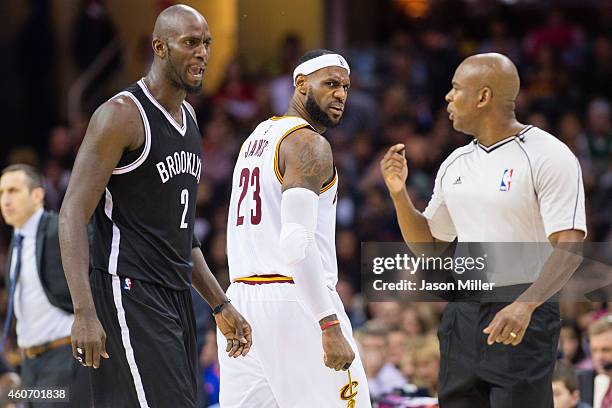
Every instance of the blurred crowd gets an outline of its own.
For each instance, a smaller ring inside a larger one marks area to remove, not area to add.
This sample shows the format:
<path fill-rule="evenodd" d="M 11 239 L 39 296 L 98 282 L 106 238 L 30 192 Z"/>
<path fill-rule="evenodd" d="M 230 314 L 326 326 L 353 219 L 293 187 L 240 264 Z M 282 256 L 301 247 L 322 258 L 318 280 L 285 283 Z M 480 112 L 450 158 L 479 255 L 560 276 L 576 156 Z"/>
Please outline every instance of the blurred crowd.
<path fill-rule="evenodd" d="M 338 289 L 357 334 L 372 395 L 384 407 L 402 406 L 402 397 L 435 397 L 440 354 L 435 333 L 444 303 L 369 303 L 360 294 L 360 242 L 402 240 L 379 170 L 379 159 L 390 145 L 404 142 L 409 165 L 409 191 L 418 208 L 423 209 L 429 200 L 437 167 L 452 150 L 467 143 L 471 138 L 453 131 L 445 109 L 444 95 L 448 91 L 455 67 L 465 56 L 479 52 L 503 52 L 517 64 L 523 82 L 517 105 L 517 116 L 522 123 L 532 124 L 554 134 L 571 148 L 581 163 L 586 192 L 589 241 L 612 241 L 612 29 L 612 8 L 602 4 L 595 14 L 599 18 L 583 25 L 562 9 L 546 9 L 546 19 L 531 25 L 514 25 L 512 20 L 492 11 L 472 17 L 468 24 L 486 28 L 477 33 L 465 29 L 466 20 L 442 29 L 426 21 L 396 31 L 384 42 L 340 49 L 351 65 L 351 87 L 342 124 L 325 134 L 331 143 L 340 180 L 337 211 L 337 251 L 339 271 Z M 276 61 L 254 69 L 238 56 L 228 63 L 222 84 L 213 92 L 188 97 L 195 109 L 202 133 L 203 171 L 197 201 L 196 231 L 212 270 L 224 285 L 228 285 L 225 230 L 233 164 L 242 142 L 260 121 L 284 113 L 293 91 L 291 72 L 304 49 L 300 37 L 288 33 Z M 13 148 L 5 159 L 4 165 L 19 162 L 31 163 L 44 171 L 47 208 L 59 210 L 70 176 L 70 171 L 91 111 L 71 127 L 57 126 L 49 130 L 44 145 Z M 587 333 L 595 318 L 606 314 L 607 304 L 563 304 L 564 320 L 559 351 L 560 359 L 576 369 L 593 369 Z M 207 330 L 205 321 L 202 330 L 202 370 L 213 403 L 218 384 L 213 330 Z M 0 265 L 4 265 L 9 230 L 4 228 L 0 237 Z"/>

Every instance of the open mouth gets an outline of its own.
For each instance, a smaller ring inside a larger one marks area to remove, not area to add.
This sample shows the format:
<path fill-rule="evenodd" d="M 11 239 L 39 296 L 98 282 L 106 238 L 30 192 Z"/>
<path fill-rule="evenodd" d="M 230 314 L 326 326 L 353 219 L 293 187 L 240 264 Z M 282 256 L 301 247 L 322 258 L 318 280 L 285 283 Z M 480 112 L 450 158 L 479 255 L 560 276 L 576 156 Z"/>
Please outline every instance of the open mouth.
<path fill-rule="evenodd" d="M 333 112 L 338 114 L 342 114 L 343 113 L 343 109 L 342 107 L 334 106 L 330 106 L 329 110 L 330 109 Z"/>
<path fill-rule="evenodd" d="M 199 65 L 192 65 L 188 67 L 188 73 L 192 76 L 197 79 L 201 79 L 203 75 L 204 69 L 204 67 Z"/>

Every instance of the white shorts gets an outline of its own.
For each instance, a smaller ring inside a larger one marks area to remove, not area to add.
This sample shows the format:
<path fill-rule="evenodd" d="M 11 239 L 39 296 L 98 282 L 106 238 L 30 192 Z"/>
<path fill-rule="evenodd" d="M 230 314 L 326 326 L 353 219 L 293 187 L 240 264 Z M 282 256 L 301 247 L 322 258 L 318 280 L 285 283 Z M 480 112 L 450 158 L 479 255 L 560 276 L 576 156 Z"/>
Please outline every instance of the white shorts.
<path fill-rule="evenodd" d="M 349 387 L 348 371 L 336 371 L 325 366 L 323 361 L 322 334 L 318 324 L 296 299 L 295 285 L 287 283 L 272 283 L 253 285 L 242 283 L 232 283 L 226 293 L 236 308 L 251 324 L 253 331 L 253 345 L 247 357 L 229 358 L 226 353 L 226 340 L 219 331 L 217 336 L 220 367 L 220 408 L 315 408 L 340 407 L 371 408 L 370 398 L 365 373 L 352 332 L 352 327 L 336 292 L 331 292 L 343 333 L 353 348 L 356 356 L 350 368 L 352 391 Z M 356 393 L 351 402 L 350 393 Z"/>

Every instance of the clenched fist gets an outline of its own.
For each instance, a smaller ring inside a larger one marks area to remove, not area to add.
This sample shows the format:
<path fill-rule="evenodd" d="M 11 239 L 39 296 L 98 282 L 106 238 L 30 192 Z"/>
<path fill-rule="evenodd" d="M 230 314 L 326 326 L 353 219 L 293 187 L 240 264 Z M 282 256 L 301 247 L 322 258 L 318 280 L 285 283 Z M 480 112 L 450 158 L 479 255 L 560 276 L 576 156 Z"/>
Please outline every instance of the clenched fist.
<path fill-rule="evenodd" d="M 405 148 L 404 144 L 396 144 L 390 148 L 381 161 L 380 165 L 382 174 L 386 185 L 391 194 L 395 194 L 399 193 L 404 189 L 408 174 L 408 168 L 406 159 L 404 154 Z"/>
<path fill-rule="evenodd" d="M 347 370 L 355 358 L 355 354 L 342 332 L 339 325 L 338 325 L 325 329 L 322 336 L 322 342 L 324 353 L 324 365 L 337 371 L 343 370 Z"/>

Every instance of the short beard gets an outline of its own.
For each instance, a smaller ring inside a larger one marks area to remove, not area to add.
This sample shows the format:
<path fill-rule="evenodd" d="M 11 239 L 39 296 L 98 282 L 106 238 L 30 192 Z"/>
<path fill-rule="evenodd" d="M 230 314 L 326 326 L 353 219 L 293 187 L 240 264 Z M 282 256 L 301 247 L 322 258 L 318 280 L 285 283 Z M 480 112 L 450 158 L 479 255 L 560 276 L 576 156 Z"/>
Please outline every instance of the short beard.
<path fill-rule="evenodd" d="M 339 122 L 335 122 L 330 119 L 328 115 L 323 111 L 317 103 L 312 96 L 311 92 L 308 92 L 305 107 L 306 110 L 312 119 L 312 120 L 326 128 L 332 128 L 338 125 Z"/>
<path fill-rule="evenodd" d="M 168 61 L 170 70 L 169 75 L 170 80 L 180 89 L 184 90 L 189 94 L 197 94 L 201 92 L 202 88 L 202 79 L 199 85 L 193 86 L 189 84 L 184 82 L 178 70 L 174 64 L 172 60 L 171 51 L 169 46 L 167 43 L 168 53 Z"/>
<path fill-rule="evenodd" d="M 188 84 L 184 83 L 182 83 L 182 89 L 183 89 L 189 94 L 197 94 L 201 92 L 202 90 L 202 83 L 201 81 L 199 86 L 192 86 Z"/>

